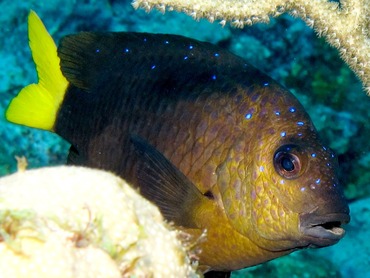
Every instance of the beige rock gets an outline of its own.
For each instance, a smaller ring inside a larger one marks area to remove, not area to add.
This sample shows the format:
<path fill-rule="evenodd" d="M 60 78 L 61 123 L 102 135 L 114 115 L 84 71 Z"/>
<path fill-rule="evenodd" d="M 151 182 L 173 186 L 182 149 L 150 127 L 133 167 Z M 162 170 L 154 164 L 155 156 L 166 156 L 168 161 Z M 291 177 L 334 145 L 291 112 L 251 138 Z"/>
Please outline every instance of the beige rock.
<path fill-rule="evenodd" d="M 165 223 L 157 208 L 141 196 L 121 179 L 107 172 L 78 167 L 61 166 L 20 172 L 0 179 L 0 269 L 1 277 L 121 277 L 199 277 L 191 263 L 186 249 L 178 239 L 178 233 Z"/>

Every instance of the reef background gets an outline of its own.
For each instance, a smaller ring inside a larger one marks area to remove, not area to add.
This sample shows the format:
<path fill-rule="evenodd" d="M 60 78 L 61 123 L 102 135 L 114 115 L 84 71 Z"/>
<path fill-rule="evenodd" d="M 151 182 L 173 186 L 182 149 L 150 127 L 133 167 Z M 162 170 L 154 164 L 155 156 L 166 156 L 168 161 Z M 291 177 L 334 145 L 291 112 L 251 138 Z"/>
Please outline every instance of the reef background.
<path fill-rule="evenodd" d="M 345 193 L 350 202 L 352 221 L 347 227 L 347 235 L 340 243 L 332 247 L 316 250 L 303 250 L 262 265 L 233 273 L 233 277 L 256 277 L 268 275 L 274 277 L 370 277 L 370 245 L 369 241 L 370 219 L 370 98 L 362 91 L 361 84 L 351 71 L 340 59 L 336 50 L 330 47 L 300 20 L 286 15 L 271 20 L 270 24 L 260 24 L 242 29 L 237 29 L 227 26 L 223 28 L 217 23 L 212 24 L 204 20 L 197 22 L 185 15 L 172 12 L 164 14 L 154 11 L 148 14 L 141 10 L 134 11 L 129 0 L 80 0 L 16 1 L 0 1 L 0 8 L 3 12 L 0 17 L 0 177 L 16 170 L 15 156 L 26 156 L 32 169 L 43 166 L 64 164 L 69 146 L 57 136 L 48 132 L 17 126 L 6 122 L 3 115 L 6 106 L 23 86 L 38 81 L 28 46 L 27 27 L 27 16 L 30 9 L 36 10 L 56 42 L 65 35 L 81 31 L 130 31 L 179 34 L 214 43 L 222 46 L 241 56 L 291 90 L 303 104 L 313 120 L 323 140 L 337 153 L 340 164 L 340 178 L 345 187 Z"/>

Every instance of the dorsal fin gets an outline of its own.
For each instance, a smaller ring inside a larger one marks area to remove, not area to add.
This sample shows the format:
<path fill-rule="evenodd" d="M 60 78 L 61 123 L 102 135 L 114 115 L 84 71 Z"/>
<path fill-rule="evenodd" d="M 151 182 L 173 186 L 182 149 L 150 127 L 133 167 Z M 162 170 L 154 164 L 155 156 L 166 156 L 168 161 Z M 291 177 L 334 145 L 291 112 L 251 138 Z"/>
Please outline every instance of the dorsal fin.
<path fill-rule="evenodd" d="M 146 84 L 152 80 L 160 80 L 166 84 L 176 81 L 176 86 L 180 87 L 188 84 L 190 79 L 194 78 L 194 69 L 197 68 L 199 83 L 209 84 L 205 81 L 214 81 L 219 79 L 222 75 L 227 77 L 232 68 L 243 69 L 245 62 L 240 58 L 212 44 L 176 35 L 127 32 L 83 32 L 76 34 L 68 35 L 61 39 L 58 49 L 58 54 L 61 60 L 61 70 L 69 82 L 81 89 L 92 92 L 101 91 L 108 83 L 118 87 L 140 81 Z M 182 75 L 177 74 L 181 70 Z"/>
<path fill-rule="evenodd" d="M 134 145 L 139 158 L 138 168 L 137 173 L 139 182 L 140 192 L 142 195 L 157 205 L 165 218 L 170 221 L 172 221 L 177 225 L 192 228 L 197 228 L 193 221 L 194 217 L 194 208 L 202 202 L 209 201 L 184 174 L 175 167 L 167 158 L 141 137 L 135 135 L 130 137 Z"/>
<path fill-rule="evenodd" d="M 68 35 L 62 38 L 58 50 L 58 55 L 61 60 L 61 69 L 67 80 L 75 86 L 81 89 L 88 90 L 113 81 L 126 71 L 130 71 L 130 66 L 139 61 L 141 56 L 137 55 L 131 58 L 131 53 L 133 45 L 137 48 L 138 37 L 145 35 L 143 34 L 124 32 L 83 32 L 76 34 Z M 127 50 L 127 56 L 128 59 L 124 59 Z M 148 36 L 154 36 L 149 33 Z"/>
<path fill-rule="evenodd" d="M 72 84 L 77 87 L 83 89 L 87 89 L 96 82 L 96 78 L 93 74 L 97 71 L 91 70 L 95 66 L 91 64 L 95 59 L 89 58 L 98 53 L 102 46 L 98 44 L 99 40 L 98 33 L 87 32 L 83 32 L 73 35 L 68 35 L 61 39 L 58 49 L 58 55 L 61 60 L 61 69 L 63 73 Z M 96 55 L 96 59 L 100 59 L 98 55 Z M 103 67 L 106 63 L 101 64 Z"/>

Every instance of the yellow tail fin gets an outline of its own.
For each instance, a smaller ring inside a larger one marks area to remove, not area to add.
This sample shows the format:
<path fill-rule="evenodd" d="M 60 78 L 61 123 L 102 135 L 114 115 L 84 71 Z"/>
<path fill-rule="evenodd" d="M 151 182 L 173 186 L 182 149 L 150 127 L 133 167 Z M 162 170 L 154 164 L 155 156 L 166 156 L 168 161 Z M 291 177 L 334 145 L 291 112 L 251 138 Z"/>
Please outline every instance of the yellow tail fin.
<path fill-rule="evenodd" d="M 6 119 L 11 122 L 36 128 L 48 130 L 52 131 L 54 125 L 59 107 L 63 100 L 68 84 L 60 69 L 60 60 L 57 54 L 57 48 L 52 38 L 47 31 L 41 20 L 34 11 L 30 11 L 28 19 L 28 29 L 29 43 L 31 50 L 33 59 L 35 63 L 38 76 L 38 83 L 29 85 L 23 88 L 15 98 L 11 102 L 6 112 Z"/>

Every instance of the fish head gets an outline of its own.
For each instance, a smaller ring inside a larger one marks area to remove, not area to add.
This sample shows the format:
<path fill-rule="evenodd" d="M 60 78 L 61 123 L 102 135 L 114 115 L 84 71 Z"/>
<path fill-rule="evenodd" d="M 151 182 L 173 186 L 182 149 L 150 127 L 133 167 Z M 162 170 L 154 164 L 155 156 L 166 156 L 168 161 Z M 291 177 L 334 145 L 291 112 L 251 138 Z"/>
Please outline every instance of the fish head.
<path fill-rule="evenodd" d="M 245 135 L 238 138 L 223 164 L 218 169 L 218 184 L 223 205 L 227 216 L 231 224 L 240 233 L 247 237 L 261 248 L 273 251 L 293 250 L 299 248 L 328 246 L 336 243 L 344 236 L 345 232 L 341 225 L 349 222 L 349 208 L 337 175 L 338 163 L 336 156 L 330 149 L 322 144 L 315 128 L 308 115 L 298 101 L 289 93 L 285 91 L 272 92 L 267 99 L 256 101 L 263 96 L 254 97 L 254 103 L 263 103 L 263 107 L 257 106 L 245 110 L 245 104 L 243 113 L 246 120 L 242 124 L 246 125 L 246 134 L 251 132 L 255 135 L 252 139 Z M 252 117 L 248 111 L 253 111 Z M 250 98 L 247 103 L 251 103 Z"/>
<path fill-rule="evenodd" d="M 307 130 L 308 136 L 303 140 L 297 140 L 293 137 L 288 139 L 275 146 L 275 151 L 272 156 L 273 169 L 262 178 L 261 183 L 265 185 L 272 184 L 270 187 L 272 191 L 270 196 L 275 196 L 280 201 L 275 201 L 276 206 L 279 202 L 288 211 L 297 226 L 290 228 L 295 236 L 294 239 L 299 246 L 308 247 L 322 247 L 331 245 L 337 242 L 344 236 L 345 232 L 341 225 L 348 223 L 350 218 L 348 205 L 338 178 L 338 162 L 336 157 L 331 149 L 321 144 L 316 135 L 316 131 L 311 129 Z"/>

